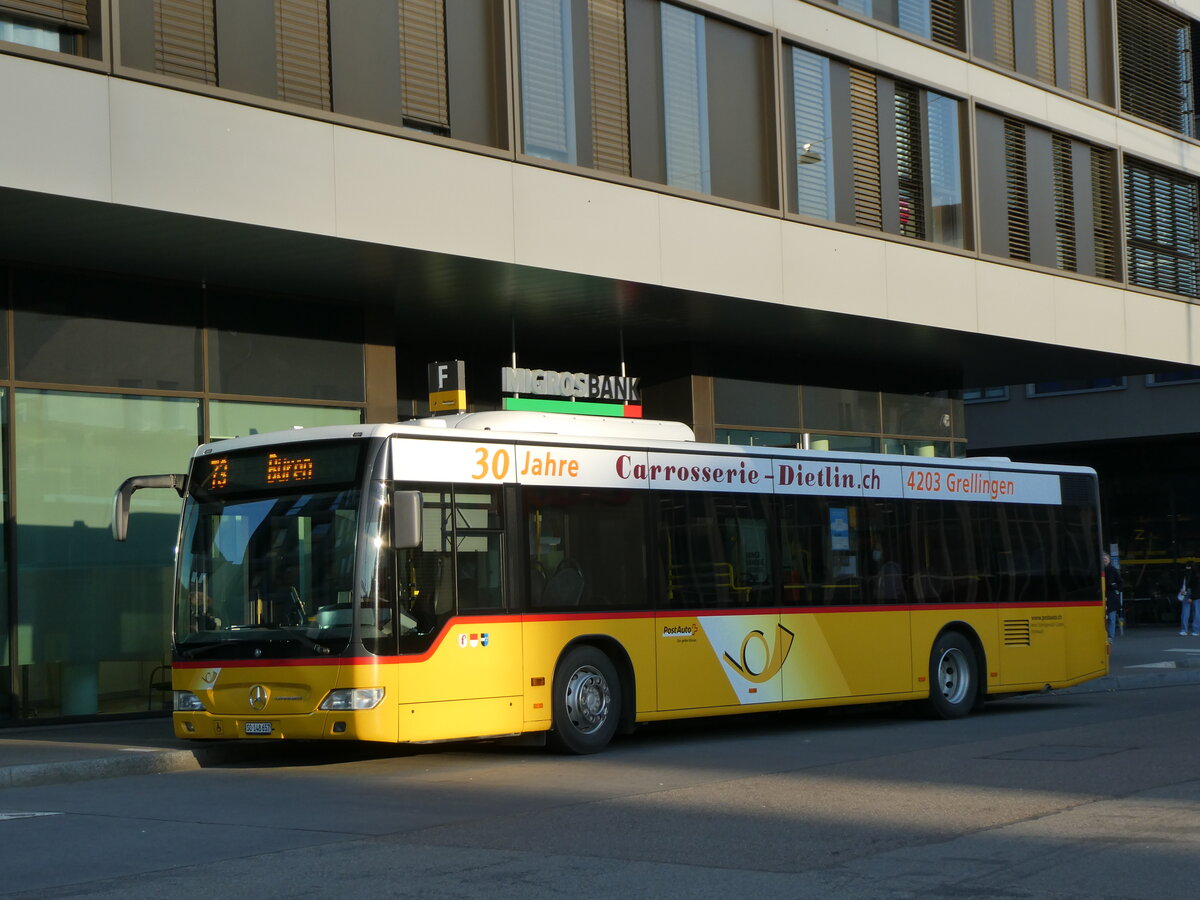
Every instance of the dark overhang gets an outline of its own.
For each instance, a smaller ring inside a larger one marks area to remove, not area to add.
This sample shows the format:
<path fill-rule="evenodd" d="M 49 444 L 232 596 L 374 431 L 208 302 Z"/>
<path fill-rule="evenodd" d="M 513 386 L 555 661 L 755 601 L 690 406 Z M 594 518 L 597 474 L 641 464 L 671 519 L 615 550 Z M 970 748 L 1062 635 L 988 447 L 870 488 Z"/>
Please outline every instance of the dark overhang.
<path fill-rule="evenodd" d="M 65 267 L 121 275 L 288 295 L 374 308 L 373 322 L 391 322 L 395 333 L 378 341 L 421 350 L 431 359 L 482 353 L 505 365 L 515 344 L 526 363 L 539 367 L 614 366 L 623 354 L 633 372 L 662 371 L 664 360 L 675 370 L 747 379 L 906 392 L 1169 370 L 1171 366 L 1154 360 L 936 328 L 482 260 L 25 191 L 0 189 L 0 259 L 16 264 Z"/>

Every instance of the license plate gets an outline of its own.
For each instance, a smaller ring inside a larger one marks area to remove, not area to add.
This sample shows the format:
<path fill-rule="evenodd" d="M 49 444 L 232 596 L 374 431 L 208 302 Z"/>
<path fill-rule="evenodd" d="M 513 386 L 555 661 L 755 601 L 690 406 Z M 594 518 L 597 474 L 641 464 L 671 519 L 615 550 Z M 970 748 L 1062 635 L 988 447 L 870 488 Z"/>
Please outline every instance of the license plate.
<path fill-rule="evenodd" d="M 250 735 L 268 735 L 272 733 L 272 724 L 269 722 L 247 722 L 245 725 L 245 734 Z"/>

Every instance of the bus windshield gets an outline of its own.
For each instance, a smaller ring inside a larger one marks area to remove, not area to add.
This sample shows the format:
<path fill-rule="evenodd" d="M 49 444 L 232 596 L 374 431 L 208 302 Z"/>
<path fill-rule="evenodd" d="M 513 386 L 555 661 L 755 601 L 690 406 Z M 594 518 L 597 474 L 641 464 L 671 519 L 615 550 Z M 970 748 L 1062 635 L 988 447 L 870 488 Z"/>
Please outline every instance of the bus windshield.
<path fill-rule="evenodd" d="M 341 652 L 350 638 L 361 493 L 356 479 L 344 477 L 357 472 L 358 448 L 346 448 L 354 453 L 335 484 L 322 484 L 306 470 L 282 484 L 254 485 L 238 479 L 239 466 L 253 472 L 259 462 L 278 466 L 279 454 L 260 452 L 221 459 L 222 471 L 208 478 L 194 470 L 183 516 L 176 583 L 175 644 L 183 658 L 299 657 Z M 307 466 L 319 472 L 322 454 L 314 454 L 317 463 L 305 456 Z"/>

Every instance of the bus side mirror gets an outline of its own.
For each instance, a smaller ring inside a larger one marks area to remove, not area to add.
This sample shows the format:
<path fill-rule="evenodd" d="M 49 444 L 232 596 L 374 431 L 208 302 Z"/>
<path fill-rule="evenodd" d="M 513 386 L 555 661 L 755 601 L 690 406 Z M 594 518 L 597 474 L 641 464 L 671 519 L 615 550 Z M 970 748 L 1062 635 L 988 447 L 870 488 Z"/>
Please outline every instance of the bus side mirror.
<path fill-rule="evenodd" d="M 420 547 L 422 541 L 422 495 L 420 491 L 397 491 L 393 493 L 392 528 L 392 546 L 396 549 L 408 549 Z"/>
<path fill-rule="evenodd" d="M 186 476 L 182 474 L 165 474 L 161 475 L 135 476 L 125 480 L 116 491 L 113 498 L 113 513 L 111 525 L 112 536 L 115 541 L 124 542 L 127 537 L 131 495 L 137 490 L 144 488 L 173 488 L 182 498 L 185 490 Z"/>

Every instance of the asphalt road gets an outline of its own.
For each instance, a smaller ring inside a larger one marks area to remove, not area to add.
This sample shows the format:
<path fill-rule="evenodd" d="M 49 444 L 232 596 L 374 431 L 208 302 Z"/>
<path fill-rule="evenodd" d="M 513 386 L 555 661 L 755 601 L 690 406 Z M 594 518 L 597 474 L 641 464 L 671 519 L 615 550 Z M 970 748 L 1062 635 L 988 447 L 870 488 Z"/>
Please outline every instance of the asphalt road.
<path fill-rule="evenodd" d="M 990 704 L 984 713 L 956 722 L 923 721 L 905 707 L 872 707 L 649 726 L 597 756 L 572 758 L 504 745 L 454 745 L 422 750 L 287 746 L 242 762 L 186 771 L 7 789 L 0 796 L 0 897 L 326 897 L 929 897 L 1191 898 L 1200 869 L 1200 684 L 1171 687 L 1027 697 Z"/>

